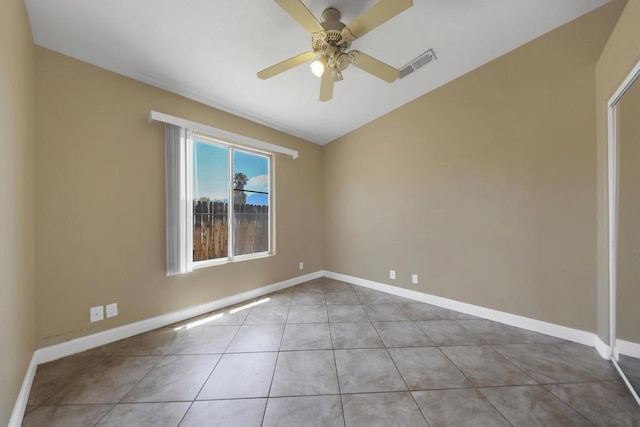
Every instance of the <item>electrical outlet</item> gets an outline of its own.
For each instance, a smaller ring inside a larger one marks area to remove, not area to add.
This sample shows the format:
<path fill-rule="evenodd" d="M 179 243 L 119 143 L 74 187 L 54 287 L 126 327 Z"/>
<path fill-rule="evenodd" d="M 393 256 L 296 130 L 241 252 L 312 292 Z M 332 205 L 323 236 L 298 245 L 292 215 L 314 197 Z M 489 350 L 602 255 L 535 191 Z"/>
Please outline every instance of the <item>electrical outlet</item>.
<path fill-rule="evenodd" d="M 94 307 L 90 308 L 90 322 L 95 322 L 100 321 L 104 319 L 104 313 L 103 306 L 96 306 L 98 307 Z"/>
<path fill-rule="evenodd" d="M 304 264 L 303 262 L 299 262 L 299 269 L 302 270 L 304 269 Z"/>
<path fill-rule="evenodd" d="M 389 275 L 390 279 L 391 279 L 395 280 L 396 278 L 396 271 L 394 270 L 390 270 L 390 274 Z"/>
<path fill-rule="evenodd" d="M 114 303 L 106 305 L 106 314 L 107 318 L 113 317 L 118 315 L 118 310 L 117 303 Z"/>
<path fill-rule="evenodd" d="M 418 284 L 418 275 L 416 274 L 412 274 L 412 283 L 414 284 Z"/>

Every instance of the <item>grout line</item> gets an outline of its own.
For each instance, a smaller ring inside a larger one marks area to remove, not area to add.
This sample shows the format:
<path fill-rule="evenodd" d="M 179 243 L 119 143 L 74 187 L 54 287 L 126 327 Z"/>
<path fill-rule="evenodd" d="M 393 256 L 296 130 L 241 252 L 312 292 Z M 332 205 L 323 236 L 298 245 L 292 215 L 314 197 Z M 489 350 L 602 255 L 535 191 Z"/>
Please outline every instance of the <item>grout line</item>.
<path fill-rule="evenodd" d="M 590 424 L 595 426 L 595 423 L 594 423 L 585 415 L 580 411 L 569 404 L 546 388 L 542 387 L 542 388 L 546 394 L 547 393 L 562 404 L 563 405 L 571 410 L 577 414 Z"/>
<path fill-rule="evenodd" d="M 542 384 L 520 366 L 516 364 L 509 358 L 505 355 L 493 348 L 494 345 L 489 344 L 485 346 L 488 347 L 494 352 L 505 359 L 512 365 L 520 371 L 528 378 L 529 378 L 537 384 L 540 385 Z"/>
<path fill-rule="evenodd" d="M 430 425 L 413 394 L 404 377 L 400 371 L 388 348 L 385 345 L 384 349 L 392 362 L 398 374 L 402 380 L 408 392 L 416 407 L 428 426 Z M 370 320 L 373 327 L 380 340 L 384 346 L 384 342 L 373 322 L 365 308 L 365 311 Z"/>
<path fill-rule="evenodd" d="M 225 353 L 239 332 L 242 327 L 242 325 L 247 318 L 249 314 L 248 312 L 232 337 L 227 344 L 223 352 L 218 359 L 214 365 L 214 366 L 196 394 L 194 398 L 178 424 L 179 425 L 184 419 L 193 406 L 202 391 L 213 374 L 213 373 L 226 353 Z"/>
<path fill-rule="evenodd" d="M 341 407 L 342 416 L 344 425 L 346 426 L 346 419 L 344 411 L 344 405 L 342 397 L 342 392 L 340 382 L 340 378 L 338 372 L 337 365 L 337 361 L 335 353 L 335 345 L 333 339 L 333 334 L 331 328 L 331 326 L 328 322 L 329 326 L 330 338 L 332 345 L 332 349 L 331 349 L 334 361 L 335 372 L 336 374 L 336 379 L 338 387 L 339 396 Z M 328 316 L 328 309 L 327 311 L 327 318 Z"/>
<path fill-rule="evenodd" d="M 165 355 L 167 354 L 160 356 L 158 360 L 152 364 L 152 366 L 143 377 L 132 386 L 122 397 L 116 404 L 124 403 L 126 403 L 121 401 L 138 385 L 148 376 L 149 376 L 152 371 L 164 360 L 169 356 Z M 158 356 L 154 356 L 152 357 L 156 357 Z"/>
<path fill-rule="evenodd" d="M 209 380 L 213 374 L 213 373 L 219 364 L 222 359 L 224 355 L 225 354 L 221 354 L 220 356 L 209 373 L 207 377 L 196 394 L 193 400 L 192 399 L 192 403 L 198 400 L 198 397 Z"/>
<path fill-rule="evenodd" d="M 193 401 L 191 401 L 189 406 L 179 421 L 177 426 L 179 427 L 182 423 L 193 406 L 195 402 L 195 400 Z M 206 381 L 205 382 L 206 384 Z"/>
<path fill-rule="evenodd" d="M 105 412 L 105 414 L 93 424 L 93 427 L 97 426 L 100 422 L 116 408 L 117 404 L 113 404 L 112 408 Z M 57 405 L 60 406 L 65 406 L 63 405 Z M 71 406 L 70 404 L 69 406 Z"/>
<path fill-rule="evenodd" d="M 517 388 L 543 387 L 535 384 L 529 384 L 527 385 L 509 385 L 489 386 L 475 387 L 477 386 L 465 387 L 452 387 L 430 388 L 425 388 L 410 390 L 394 390 L 345 392 L 337 393 L 320 393 L 311 395 L 305 394 L 296 394 L 268 397 L 272 399 L 299 397 L 331 396 L 346 395 L 381 394 L 397 393 L 416 392 L 446 391 L 467 390 Z M 170 400 L 116 403 L 112 402 L 92 403 L 70 403 L 55 405 L 42 405 L 42 407 L 67 407 L 109 405 L 138 405 L 168 403 L 177 403 L 225 401 L 232 401 L 268 399 L 267 397 L 261 396 L 250 396 L 246 397 L 234 397 L 210 399 L 190 400 Z M 611 381 L 592 381 L 594 383 L 609 382 Z M 566 383 L 569 384 L 577 384 L 575 383 Z"/>
<path fill-rule="evenodd" d="M 485 396 L 479 390 L 480 387 L 475 384 L 464 372 L 442 349 L 438 347 L 438 349 L 449 361 L 465 378 L 473 386 L 473 389 L 477 391 L 481 394 L 485 401 L 487 401 L 508 424 L 513 425 L 499 409 Z M 506 385 L 502 387 L 507 387 Z"/>
<path fill-rule="evenodd" d="M 264 419 L 265 419 L 269 403 L 269 399 L 271 395 L 271 389 L 273 385 L 273 381 L 274 381 L 277 368 L 283 340 L 284 340 L 284 336 L 286 329 L 286 323 L 288 319 L 291 308 L 291 302 L 290 302 L 288 306 L 287 314 L 285 320 L 285 325 L 283 328 L 282 334 L 278 348 L 276 359 L 274 366 L 271 380 L 266 400 L 265 407 L 262 417 L 261 426 L 264 424 Z M 291 301 L 293 299 L 293 291 L 292 293 Z"/>
<path fill-rule="evenodd" d="M 475 388 L 475 389 L 490 406 L 509 424 L 514 427 L 515 427 L 513 423 L 492 403 L 479 389 L 480 388 Z M 505 386 L 500 386 L 503 387 L 507 387 Z"/>
<path fill-rule="evenodd" d="M 590 379 L 588 380 L 576 380 L 572 381 L 554 382 L 538 382 L 538 386 L 539 385 L 546 388 L 545 386 L 552 386 L 571 385 L 575 385 L 593 383 L 600 383 L 617 382 L 621 379 L 604 379 L 600 380 L 596 379 Z"/>
<path fill-rule="evenodd" d="M 185 338 L 176 338 L 175 342 L 169 347 L 169 353 L 157 356 L 149 355 L 129 355 L 113 356 L 121 348 L 114 348 L 113 353 L 108 355 L 90 356 L 83 356 L 73 355 L 67 357 L 74 357 L 99 359 L 98 365 L 109 359 L 137 358 L 142 357 L 153 358 L 149 371 L 126 392 L 119 402 L 98 403 L 102 405 L 113 405 L 100 419 L 99 423 L 112 412 L 117 405 L 128 404 L 145 404 L 179 402 L 184 403 L 191 402 L 181 419 L 182 423 L 205 386 L 210 379 L 225 354 L 277 353 L 268 394 L 264 397 L 255 397 L 220 399 L 208 399 L 203 401 L 265 399 L 265 407 L 262 416 L 263 424 L 265 418 L 269 399 L 274 399 L 290 397 L 337 396 L 335 394 L 299 395 L 270 397 L 271 391 L 282 346 L 287 325 L 316 324 L 326 324 L 329 328 L 331 344 L 331 348 L 323 349 L 310 349 L 288 350 L 286 352 L 305 351 L 326 351 L 331 350 L 333 355 L 339 396 L 342 409 L 342 417 L 346 426 L 346 420 L 343 403 L 342 395 L 393 393 L 395 392 L 387 390 L 382 391 L 345 393 L 341 389 L 337 366 L 336 352 L 331 325 L 343 323 L 368 323 L 372 325 L 384 347 L 346 348 L 338 350 L 385 350 L 391 360 L 418 408 L 427 423 L 426 417 L 413 395 L 417 391 L 458 390 L 472 390 L 518 387 L 540 387 L 570 409 L 578 413 L 585 421 L 592 423 L 588 417 L 554 394 L 549 390 L 547 386 L 595 383 L 609 383 L 619 381 L 613 378 L 600 380 L 594 379 L 585 380 L 543 383 L 535 379 L 519 365 L 496 349 L 502 346 L 513 346 L 532 345 L 544 347 L 561 346 L 567 342 L 560 340 L 556 342 L 518 342 L 503 344 L 493 344 L 489 343 L 460 345 L 438 345 L 417 323 L 424 322 L 447 320 L 454 321 L 466 330 L 474 335 L 484 338 L 483 334 L 478 335 L 474 330 L 466 327 L 463 321 L 468 319 L 435 318 L 435 319 L 414 320 L 403 308 L 401 303 L 397 301 L 374 303 L 362 303 L 363 299 L 367 299 L 367 294 L 374 295 L 385 292 L 373 290 L 358 293 L 360 286 L 346 283 L 344 291 L 351 288 L 360 304 L 327 304 L 327 293 L 341 292 L 343 289 L 325 289 L 321 278 L 306 283 L 315 285 L 321 288 L 324 304 L 306 304 L 302 305 L 292 304 L 295 291 L 300 285 L 289 288 L 288 304 L 275 304 L 268 307 L 278 307 L 287 306 L 287 313 L 284 324 L 280 323 L 267 323 L 251 324 L 250 326 L 272 326 L 277 325 L 283 328 L 278 351 L 250 351 L 228 352 L 229 347 L 243 326 L 249 326 L 246 321 L 256 307 L 252 307 L 239 325 L 203 325 L 203 327 L 238 327 L 222 353 L 193 354 L 198 356 L 213 355 L 219 355 L 218 359 L 193 400 L 177 400 L 157 402 L 123 402 L 122 400 L 157 368 L 159 364 L 170 357 L 191 356 L 192 354 L 175 354 L 170 351 Z M 423 348 L 437 348 L 469 382 L 471 387 L 416 390 L 410 390 L 389 350 L 395 348 Z M 505 385 L 477 387 L 443 350 L 448 347 L 488 347 L 493 351 L 504 358 L 529 378 L 537 384 Z M 410 322 L 417 326 L 422 333 L 433 342 L 433 346 L 416 346 L 390 347 L 385 344 L 371 316 L 365 307 L 377 305 L 390 306 L 396 306 L 400 308 L 401 312 L 408 316 L 410 320 L 389 320 L 375 321 L 379 323 Z M 289 323 L 289 315 L 293 306 L 303 307 L 310 306 L 324 307 L 327 318 L 326 322 Z M 328 314 L 330 306 L 360 306 L 369 320 L 355 321 L 332 322 Z M 46 400 L 38 405 L 29 405 L 36 408 L 43 407 L 55 407 L 88 406 L 98 404 L 68 404 L 46 405 Z M 429 304 L 409 300 L 404 304 Z M 485 397 L 494 409 L 504 417 L 502 413 Z M 96 365 L 82 370 L 86 373 Z M 68 387 L 75 382 L 77 378 L 68 384 Z M 223 308 L 215 311 L 227 310 Z M 157 329 L 169 328 L 165 326 Z M 257 300 L 254 298 L 246 301 Z"/>

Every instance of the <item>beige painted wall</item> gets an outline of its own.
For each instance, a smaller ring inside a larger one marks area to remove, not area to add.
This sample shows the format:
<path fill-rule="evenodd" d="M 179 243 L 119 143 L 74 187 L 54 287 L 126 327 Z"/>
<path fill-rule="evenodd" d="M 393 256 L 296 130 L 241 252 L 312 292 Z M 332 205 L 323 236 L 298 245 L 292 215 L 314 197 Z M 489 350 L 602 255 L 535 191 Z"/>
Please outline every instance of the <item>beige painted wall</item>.
<path fill-rule="evenodd" d="M 34 167 L 33 162 L 34 136 L 34 49 L 23 0 L 8 0 L 0 4 L 0 335 L 2 342 L 0 349 L 0 425 L 7 424 L 35 346 L 34 288 L 33 265 L 33 188 Z"/>
<path fill-rule="evenodd" d="M 588 331 L 596 329 L 596 240 L 595 63 L 624 5 L 618 1 L 566 25 L 327 145 L 324 151 L 324 193 L 325 269 L 412 289 Z M 419 274 L 420 285 L 411 285 L 411 273 Z M 389 280 L 389 269 L 397 270 L 397 280 Z"/>
<path fill-rule="evenodd" d="M 322 269 L 321 200 L 322 192 L 321 147 L 203 105 L 38 47 L 36 51 L 36 111 L 37 115 L 36 180 L 36 301 L 38 346 L 44 346 L 203 303 Z M 160 124 L 147 124 L 146 118 L 150 109 L 189 119 L 298 150 L 301 156 L 296 160 L 280 155 L 276 156 L 277 256 L 202 269 L 191 274 L 166 278 L 165 270 L 164 127 Z M 92 324 L 88 320 L 89 307 L 118 302 L 119 316 Z M 305 261 L 305 271 L 298 271 L 298 261 Z"/>
<path fill-rule="evenodd" d="M 598 210 L 597 225 L 597 293 L 598 335 L 605 343 L 609 343 L 609 308 L 608 229 L 607 200 L 607 102 L 640 59 L 640 0 L 630 0 L 627 4 L 598 61 L 596 67 L 597 150 L 597 201 Z"/>
<path fill-rule="evenodd" d="M 22 0 L 9 0 L 0 6 L 0 220 L 0 322 L 4 344 L 0 355 L 0 425 L 8 420 L 33 349 L 201 303 L 299 275 L 297 261 L 305 261 L 305 273 L 324 268 L 588 330 L 594 330 L 595 189 L 593 102 L 597 103 L 598 332 L 603 339 L 608 338 L 608 300 L 606 252 L 606 101 L 640 57 L 640 0 L 630 1 L 598 62 L 595 79 L 597 94 L 593 97 L 593 63 L 623 4 L 619 1 L 547 35 L 350 134 L 323 149 L 290 136 L 43 49 L 34 51 Z M 200 270 L 184 277 L 164 277 L 164 210 L 162 126 L 146 124 L 146 115 L 151 108 L 300 150 L 299 160 L 277 156 L 278 254 L 272 258 Z M 120 316 L 90 325 L 87 307 L 118 301 Z M 410 273 L 420 273 L 421 285 L 410 286 Z M 398 280 L 389 282 L 387 269 L 398 269 Z M 37 246 L 34 267 L 34 222 Z M 34 297 L 34 268 L 38 286 Z"/>
<path fill-rule="evenodd" d="M 618 105 L 619 123 L 619 169 L 618 242 L 617 297 L 616 325 L 618 330 L 617 334 L 618 338 L 640 344 L 640 81 L 636 81 L 632 87 L 624 96 Z"/>

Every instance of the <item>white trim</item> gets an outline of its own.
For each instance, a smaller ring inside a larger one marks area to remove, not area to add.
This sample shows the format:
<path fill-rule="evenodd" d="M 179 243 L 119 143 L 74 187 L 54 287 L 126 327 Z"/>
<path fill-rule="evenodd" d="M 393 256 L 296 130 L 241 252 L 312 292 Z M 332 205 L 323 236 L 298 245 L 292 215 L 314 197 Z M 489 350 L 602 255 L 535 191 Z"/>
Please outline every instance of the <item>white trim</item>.
<path fill-rule="evenodd" d="M 329 271 L 319 271 L 273 284 L 178 311 L 125 325 L 94 334 L 36 350 L 26 373 L 9 422 L 9 427 L 17 427 L 21 425 L 32 384 L 38 364 L 45 363 L 165 326 L 267 294 L 318 278 L 325 277 L 346 282 L 391 294 L 430 304 L 533 331 L 594 347 L 603 358 L 608 359 L 611 353 L 611 348 L 603 343 L 601 339 L 595 334 L 529 318 L 411 290 Z M 637 394 L 632 390 L 634 397 L 638 399 Z M 629 386 L 628 381 L 623 375 L 623 379 Z M 620 370 L 615 362 L 616 368 Z"/>
<path fill-rule="evenodd" d="M 618 222 L 618 151 L 617 106 L 623 96 L 631 87 L 636 80 L 640 78 L 640 60 L 629 73 L 608 101 L 607 108 L 607 150 L 608 158 L 607 183 L 608 193 L 607 197 L 608 209 L 608 250 L 609 286 L 609 328 L 610 334 L 609 338 L 612 355 L 611 360 L 636 400 L 640 405 L 640 398 L 623 371 L 617 363 L 619 354 L 623 354 L 640 355 L 640 345 L 616 339 L 617 329 L 616 318 L 617 282 L 617 244 Z"/>
<path fill-rule="evenodd" d="M 613 365 L 614 365 L 619 374 L 622 378 L 627 387 L 638 404 L 640 405 L 640 397 L 628 379 L 616 360 L 612 358 Z"/>
<path fill-rule="evenodd" d="M 437 296 L 355 277 L 328 271 L 324 271 L 324 276 L 337 280 L 343 281 L 391 294 L 453 310 L 486 319 L 567 340 L 589 346 L 595 347 L 597 336 L 593 333 L 563 326 L 504 312 Z M 600 356 L 606 357 L 599 350 Z"/>
<path fill-rule="evenodd" d="M 609 342 L 612 349 L 615 349 L 616 323 L 617 266 L 617 134 L 615 125 L 617 116 L 615 104 L 609 104 L 607 111 L 608 121 L 607 176 L 608 189 L 607 193 L 608 213 L 608 256 L 609 290 L 610 305 L 609 320 Z"/>
<path fill-rule="evenodd" d="M 181 251 L 180 256 L 184 265 L 184 272 L 193 272 L 193 232 L 194 228 L 193 203 L 193 159 L 194 147 L 193 134 L 192 130 L 186 130 L 186 136 L 183 155 L 184 157 L 180 167 L 184 169 L 183 173 L 184 187 L 181 192 L 184 194 L 185 199 L 180 201 L 180 205 L 181 212 L 185 217 L 180 219 L 180 224 L 184 227 L 181 245 Z"/>
<path fill-rule="evenodd" d="M 618 197 L 617 193 L 618 183 L 618 163 L 616 126 L 611 125 L 616 122 L 616 109 L 615 105 L 610 105 L 607 109 L 608 136 L 607 149 L 607 203 L 608 225 L 607 229 L 609 249 L 608 267 L 609 269 L 609 341 L 611 348 L 615 348 L 616 326 L 616 298 L 617 270 L 616 266 L 618 257 L 617 254 L 618 238 L 617 234 L 618 226 L 618 214 L 617 209 Z"/>
<path fill-rule="evenodd" d="M 617 153 L 618 149 L 617 132 L 617 104 L 635 81 L 640 77 L 640 62 L 638 62 L 611 97 L 607 104 L 607 125 L 608 137 L 607 142 L 608 164 L 607 176 L 608 192 L 607 200 L 608 204 L 608 255 L 610 307 L 609 317 L 610 341 L 610 345 L 615 355 L 617 353 L 615 348 L 616 334 L 616 305 L 617 283 L 617 215 L 618 159 Z"/>
<path fill-rule="evenodd" d="M 242 135 L 237 134 L 207 125 L 195 122 L 185 119 L 158 112 L 151 110 L 148 116 L 148 122 L 157 121 L 168 123 L 192 130 L 204 133 L 230 143 L 239 143 L 250 147 L 291 156 L 293 159 L 297 159 L 299 155 L 297 151 Z"/>
<path fill-rule="evenodd" d="M 193 263 L 193 270 L 198 269 L 221 265 L 234 263 L 258 259 L 266 258 L 276 255 L 271 252 L 261 252 L 259 253 L 242 255 L 238 256 L 230 257 L 225 257 L 213 259 L 197 261 Z"/>
<path fill-rule="evenodd" d="M 162 315 L 125 325 L 51 346 L 38 349 L 34 352 L 12 412 L 8 427 L 18 427 L 22 424 L 29 396 L 38 365 L 52 361 L 139 334 L 146 332 L 229 306 L 302 283 L 322 277 L 322 270 L 296 277 L 248 291 L 178 311 Z"/>
<path fill-rule="evenodd" d="M 44 363 L 117 341 L 126 338 L 162 327 L 229 306 L 254 298 L 296 285 L 322 276 L 322 272 L 318 271 L 245 292 L 174 312 L 139 321 L 51 346 L 38 349 L 38 363 Z"/>
<path fill-rule="evenodd" d="M 640 62 L 638 62 L 626 77 L 624 80 L 608 101 L 608 105 L 609 107 L 613 106 L 619 102 L 622 97 L 630 88 L 636 79 L 640 78 Z"/>
<path fill-rule="evenodd" d="M 618 359 L 617 355 L 620 354 L 625 355 L 631 357 L 640 359 L 640 344 L 620 339 L 616 339 L 616 349 L 618 353 L 616 356 L 616 360 Z"/>
<path fill-rule="evenodd" d="M 612 354 L 611 350 L 611 346 L 608 345 L 603 342 L 598 335 L 595 335 L 594 340 L 594 345 L 601 357 L 608 360 L 611 359 Z"/>
<path fill-rule="evenodd" d="M 8 427 L 19 427 L 22 423 L 27 405 L 32 385 L 36 372 L 38 364 L 38 352 L 36 351 L 33 355 L 24 377 L 23 382 L 14 406 L 8 425 Z"/>
<path fill-rule="evenodd" d="M 275 255 L 272 239 L 272 224 L 275 220 L 275 210 L 272 206 L 272 197 L 274 169 L 273 165 L 275 156 L 271 153 L 244 147 L 217 140 L 209 135 L 199 134 L 188 131 L 192 135 L 189 139 L 191 145 L 190 150 L 195 153 L 197 143 L 224 149 L 226 153 L 227 173 L 226 200 L 228 201 L 227 226 L 229 231 L 227 242 L 227 256 L 218 258 L 193 261 L 192 251 L 193 245 L 193 203 L 187 203 L 189 210 L 186 228 L 190 241 L 182 252 L 184 256 L 190 258 L 190 264 L 191 270 L 216 266 L 238 262 L 269 257 Z M 269 197 L 268 216 L 268 250 L 264 251 L 239 255 L 235 255 L 234 241 L 235 225 L 235 195 L 233 187 L 235 173 L 234 160 L 237 153 L 263 158 L 267 161 L 269 184 L 267 193 Z M 193 162 L 188 155 L 187 171 L 194 171 L 197 177 L 197 161 Z M 187 199 L 194 201 L 201 195 L 197 190 L 195 194 L 190 190 Z M 197 179 L 188 183 L 189 190 L 194 182 L 197 184 Z M 191 179 L 193 172 L 186 175 Z"/>

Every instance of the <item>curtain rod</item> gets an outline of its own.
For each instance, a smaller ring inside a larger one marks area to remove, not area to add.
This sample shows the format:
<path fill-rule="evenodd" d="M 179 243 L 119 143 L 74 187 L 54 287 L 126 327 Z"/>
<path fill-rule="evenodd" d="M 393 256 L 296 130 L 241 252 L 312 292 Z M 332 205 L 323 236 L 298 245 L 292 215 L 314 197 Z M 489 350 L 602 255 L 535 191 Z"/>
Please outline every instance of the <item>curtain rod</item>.
<path fill-rule="evenodd" d="M 232 143 L 239 143 L 250 147 L 288 155 L 297 160 L 299 155 L 297 151 L 249 137 L 237 134 L 210 126 L 155 111 L 151 110 L 148 116 L 148 122 L 157 121 L 171 124 L 210 135 L 216 138 Z"/>

